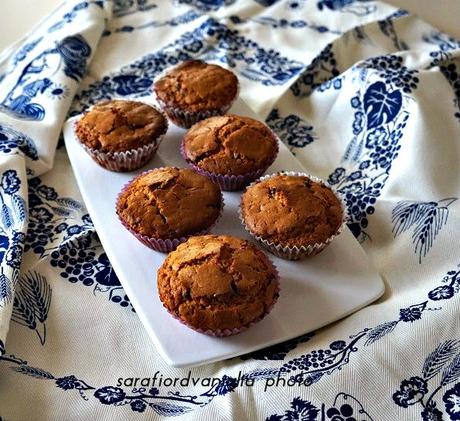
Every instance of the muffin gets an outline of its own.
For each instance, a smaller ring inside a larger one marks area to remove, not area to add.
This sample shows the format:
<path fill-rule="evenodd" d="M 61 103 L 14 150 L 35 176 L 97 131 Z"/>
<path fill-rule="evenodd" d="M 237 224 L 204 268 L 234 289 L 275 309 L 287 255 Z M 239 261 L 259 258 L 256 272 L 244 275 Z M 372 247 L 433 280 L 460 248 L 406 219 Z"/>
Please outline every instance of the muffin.
<path fill-rule="evenodd" d="M 154 107 L 141 102 L 121 100 L 111 100 L 98 103 L 78 120 L 75 128 L 77 137 L 84 148 L 95 161 L 105 168 L 114 171 L 123 172 L 135 170 L 146 164 L 154 155 L 168 127 L 167 120 L 163 114 Z"/>
<path fill-rule="evenodd" d="M 346 213 L 344 203 L 331 188 L 326 185 L 323 181 L 303 173 L 286 172 L 263 177 L 256 182 L 250 185 L 242 195 L 240 209 L 240 216 L 247 231 L 251 234 L 263 245 L 276 255 L 287 259 L 294 260 L 319 253 L 340 233 L 344 225 Z"/>
<path fill-rule="evenodd" d="M 276 135 L 262 122 L 246 117 L 228 114 L 224 116 L 211 117 L 196 124 L 187 132 L 182 142 L 181 151 L 184 158 L 193 168 L 209 177 L 219 184 L 223 190 L 239 190 L 263 174 L 275 159 L 278 151 L 278 141 Z"/>
<path fill-rule="evenodd" d="M 158 293 L 164 307 L 175 317 L 191 328 L 200 332 L 216 336 L 226 336 L 239 333 L 268 314 L 279 295 L 279 283 L 276 269 L 264 253 L 247 241 L 231 236 L 208 235 L 192 237 L 169 254 L 157 273 Z"/>
<path fill-rule="evenodd" d="M 172 167 L 166 167 L 148 171 L 136 177 L 124 187 L 118 197 L 116 205 L 116 212 L 123 225 L 140 241 L 146 245 L 158 251 L 169 252 L 186 240 L 189 236 L 206 233 L 215 224 L 221 213 L 223 206 L 223 199 L 219 187 L 206 177 L 199 174 L 192 170 Z"/>
<path fill-rule="evenodd" d="M 175 124 L 181 127 L 188 128 L 198 121 L 211 116 L 224 114 L 231 106 L 238 94 L 238 80 L 234 73 L 217 65 L 207 63 L 197 60 L 191 60 L 178 65 L 157 80 L 154 85 L 154 91 L 158 102 L 164 111 Z"/>

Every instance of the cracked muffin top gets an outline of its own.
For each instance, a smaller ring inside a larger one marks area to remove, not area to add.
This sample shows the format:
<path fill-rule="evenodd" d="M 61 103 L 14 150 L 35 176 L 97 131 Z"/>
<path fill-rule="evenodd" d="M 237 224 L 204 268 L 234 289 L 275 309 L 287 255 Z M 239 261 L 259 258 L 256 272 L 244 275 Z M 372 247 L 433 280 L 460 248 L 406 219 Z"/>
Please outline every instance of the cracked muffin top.
<path fill-rule="evenodd" d="M 76 124 L 76 132 L 80 141 L 89 148 L 98 150 L 104 153 L 127 151 L 131 149 L 136 149 L 148 144 L 156 139 L 166 132 L 167 128 L 167 121 L 163 114 L 151 106 L 141 102 L 120 100 L 112 100 L 99 103 L 87 112 Z"/>
<path fill-rule="evenodd" d="M 183 143 L 184 154 L 187 160 L 202 169 L 215 174 L 234 175 L 241 175 L 261 169 L 270 164 L 278 150 L 277 140 L 272 131 L 263 123 L 251 118 L 228 114 L 228 115 L 212 117 L 201 121 L 191 127 L 184 138 Z"/>
<path fill-rule="evenodd" d="M 341 202 L 330 188 L 305 176 L 296 176 L 279 174 L 261 181 L 251 186 L 243 193 L 241 201 L 241 214 L 245 224 L 252 234 L 277 244 L 292 246 L 301 246 L 319 244 L 324 242 L 331 236 L 336 234 L 342 223 L 343 213 Z"/>
<path fill-rule="evenodd" d="M 135 232 L 145 236 L 163 239 L 175 238 L 194 234 L 207 228 L 215 222 L 220 214 L 222 203 L 222 199 L 219 187 L 206 177 L 192 170 L 172 167 L 167 167 L 152 170 L 137 177 L 123 190 L 118 199 L 116 207 L 117 214 Z"/>
<path fill-rule="evenodd" d="M 176 250 L 170 253 L 158 271 L 158 289 L 160 298 L 164 306 L 187 324 L 196 329 L 206 330 L 239 329 L 264 316 L 269 310 L 278 296 L 278 276 L 275 268 L 265 254 L 247 241 L 236 237 L 221 235 L 194 236 L 178 246 Z"/>
<path fill-rule="evenodd" d="M 216 109 L 227 106 L 235 99 L 238 89 L 238 80 L 234 73 L 217 65 L 207 63 L 197 60 L 191 60 L 183 63 L 175 67 L 154 83 L 154 90 L 158 99 L 166 105 L 177 107 L 189 112 L 196 112 Z"/>

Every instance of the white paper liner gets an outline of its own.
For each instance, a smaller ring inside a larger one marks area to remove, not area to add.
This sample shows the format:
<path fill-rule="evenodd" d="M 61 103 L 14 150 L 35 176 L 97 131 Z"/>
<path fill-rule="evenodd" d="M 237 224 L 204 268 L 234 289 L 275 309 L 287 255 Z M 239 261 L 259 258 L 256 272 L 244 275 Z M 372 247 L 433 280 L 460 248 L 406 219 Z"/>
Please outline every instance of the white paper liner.
<path fill-rule="evenodd" d="M 348 220 L 348 210 L 345 202 L 340 193 L 323 180 L 304 172 L 282 171 L 274 174 L 270 174 L 262 177 L 250 184 L 247 189 L 260 182 L 279 175 L 296 176 L 307 177 L 312 181 L 327 186 L 335 195 L 341 204 L 342 212 L 342 221 L 335 234 L 331 236 L 322 243 L 316 243 L 313 245 L 298 245 L 292 246 L 279 244 L 265 239 L 253 233 L 246 224 L 243 216 L 241 202 L 239 208 L 239 218 L 246 231 L 254 237 L 262 246 L 273 254 L 281 258 L 289 260 L 299 260 L 307 257 L 316 255 L 326 248 L 343 230 Z"/>

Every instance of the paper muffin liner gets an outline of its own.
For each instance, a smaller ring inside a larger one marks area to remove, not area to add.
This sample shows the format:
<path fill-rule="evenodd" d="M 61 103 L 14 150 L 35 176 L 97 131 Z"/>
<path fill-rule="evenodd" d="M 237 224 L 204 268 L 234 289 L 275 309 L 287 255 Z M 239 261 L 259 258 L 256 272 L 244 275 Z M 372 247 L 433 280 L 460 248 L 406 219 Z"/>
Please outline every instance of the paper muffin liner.
<path fill-rule="evenodd" d="M 180 127 L 187 129 L 196 123 L 207 118 L 215 116 L 223 115 L 230 109 L 234 102 L 239 97 L 240 89 L 240 85 L 237 79 L 237 90 L 235 96 L 229 103 L 224 106 L 208 110 L 199 111 L 195 112 L 191 112 L 184 110 L 179 107 L 167 104 L 158 97 L 155 88 L 153 91 L 157 102 L 163 111 L 174 124 Z M 172 68 L 167 68 L 157 76 L 156 80 L 158 80 L 165 76 Z M 155 87 L 155 81 L 153 85 Z"/>
<path fill-rule="evenodd" d="M 332 187 L 328 183 L 321 179 L 304 172 L 282 171 L 277 173 L 264 176 L 250 184 L 247 189 L 258 183 L 278 175 L 299 176 L 307 177 L 311 180 L 326 186 L 331 190 L 341 203 L 342 215 L 342 221 L 337 231 L 323 242 L 310 245 L 299 244 L 293 246 L 285 245 L 267 240 L 253 233 L 246 224 L 243 216 L 241 202 L 239 208 L 239 218 L 246 231 L 258 241 L 258 243 L 273 254 L 281 258 L 289 260 L 299 260 L 307 257 L 316 255 L 326 248 L 343 230 L 348 220 L 348 212 L 346 204 L 341 195 Z"/>
<path fill-rule="evenodd" d="M 181 154 L 184 159 L 193 169 L 201 174 L 206 176 L 219 185 L 222 191 L 236 191 L 241 190 L 248 185 L 248 184 L 262 176 L 265 172 L 274 162 L 279 152 L 279 140 L 275 133 L 272 130 L 272 134 L 275 140 L 276 147 L 273 154 L 265 165 L 257 170 L 241 175 L 236 175 L 218 174 L 210 172 L 199 167 L 187 157 L 185 150 L 184 137 L 181 142 L 180 149 Z"/>
<path fill-rule="evenodd" d="M 91 148 L 84 144 L 79 138 L 75 129 L 75 134 L 81 145 L 94 161 L 106 169 L 116 172 L 129 172 L 140 168 L 152 159 L 165 135 L 168 129 L 168 120 L 163 112 L 159 109 L 151 104 L 147 104 L 159 112 L 165 117 L 166 125 L 164 132 L 162 133 L 146 145 L 125 151 L 113 152 L 102 152 L 97 149 Z"/>
<path fill-rule="evenodd" d="M 167 105 L 157 97 L 157 101 L 160 105 L 163 111 L 174 124 L 182 128 L 188 129 L 189 128 L 196 123 L 200 121 L 210 117 L 222 115 L 226 113 L 231 107 L 234 100 L 226 106 L 210 110 L 201 111 L 195 112 L 188 112 L 181 109 L 177 107 L 174 107 Z"/>
<path fill-rule="evenodd" d="M 124 185 L 117 197 L 116 204 L 116 212 L 119 219 L 123 226 L 135 237 L 143 244 L 152 249 L 164 253 L 168 253 L 174 250 L 177 246 L 185 241 L 192 236 L 203 235 L 207 234 L 217 223 L 222 216 L 224 205 L 224 199 L 221 191 L 220 193 L 221 206 L 217 217 L 214 222 L 204 229 L 185 236 L 174 237 L 165 239 L 162 238 L 144 235 L 136 231 L 131 227 L 128 224 L 118 213 L 117 209 L 119 201 L 122 195 L 135 180 L 152 171 L 151 169 L 143 172 Z M 166 167 L 156 168 L 161 169 Z"/>
<path fill-rule="evenodd" d="M 218 337 L 225 337 L 235 335 L 245 331 L 258 322 L 265 318 L 271 311 L 275 305 L 279 297 L 280 292 L 281 288 L 280 289 L 279 273 L 276 267 L 267 256 L 265 256 L 268 263 L 273 270 L 275 274 L 274 282 L 276 283 L 275 292 L 273 300 L 264 312 L 264 313 L 257 318 L 242 327 L 230 329 L 218 329 L 214 330 L 208 329 L 207 330 L 194 327 L 182 319 L 169 309 L 162 303 L 167 312 L 174 318 L 189 328 L 197 332 L 211 336 Z"/>

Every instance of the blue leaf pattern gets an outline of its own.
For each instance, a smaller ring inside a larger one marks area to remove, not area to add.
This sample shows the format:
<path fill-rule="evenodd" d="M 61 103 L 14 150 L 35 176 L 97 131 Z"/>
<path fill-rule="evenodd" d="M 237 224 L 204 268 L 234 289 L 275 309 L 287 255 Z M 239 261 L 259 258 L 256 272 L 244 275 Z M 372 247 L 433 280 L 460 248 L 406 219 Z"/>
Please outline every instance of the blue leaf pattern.
<path fill-rule="evenodd" d="M 364 108 L 367 115 L 367 129 L 377 128 L 383 124 L 393 121 L 400 111 L 402 104 L 402 96 L 400 90 L 395 90 L 391 92 L 388 92 L 384 83 L 382 82 L 376 82 L 367 88 L 367 89 L 363 99 L 364 103 Z"/>

